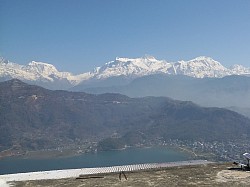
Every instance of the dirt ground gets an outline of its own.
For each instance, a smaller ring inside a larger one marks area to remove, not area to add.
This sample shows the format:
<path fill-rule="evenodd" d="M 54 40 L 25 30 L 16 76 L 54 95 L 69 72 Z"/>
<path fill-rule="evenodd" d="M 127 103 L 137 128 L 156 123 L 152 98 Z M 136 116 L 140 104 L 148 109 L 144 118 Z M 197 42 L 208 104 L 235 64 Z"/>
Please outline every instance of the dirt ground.
<path fill-rule="evenodd" d="M 147 187 L 152 186 L 156 187 L 171 186 L 226 186 L 224 187 L 233 186 L 250 186 L 250 172 L 234 169 L 236 167 L 230 163 L 217 163 L 213 164 L 190 166 L 175 167 L 163 169 L 156 170 L 152 170 L 133 172 L 125 172 L 127 179 L 126 180 L 124 175 L 119 176 L 119 173 L 97 175 L 91 176 L 87 176 L 83 179 L 77 179 L 73 178 L 56 180 L 51 180 L 29 181 L 12 183 L 13 186 L 20 187 L 45 187 L 43 186 L 52 187 L 84 187 L 108 187 L 112 186 L 123 187 Z M 118 178 L 121 177 L 121 180 Z"/>

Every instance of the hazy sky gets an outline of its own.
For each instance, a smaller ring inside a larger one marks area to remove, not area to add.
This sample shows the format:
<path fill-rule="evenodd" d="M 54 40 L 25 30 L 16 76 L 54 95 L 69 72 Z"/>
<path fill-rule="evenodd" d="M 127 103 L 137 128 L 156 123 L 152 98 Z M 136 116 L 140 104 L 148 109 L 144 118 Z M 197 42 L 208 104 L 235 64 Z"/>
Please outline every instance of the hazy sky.
<path fill-rule="evenodd" d="M 168 61 L 189 60 L 198 56 L 209 56 L 219 61 L 227 67 L 236 63 L 250 67 L 250 0 L 127 0 L 15 0 L 0 0 L 0 55 L 7 59 L 20 64 L 26 64 L 32 60 L 45 62 L 53 64 L 60 70 L 69 71 L 76 73 L 88 71 L 118 57 L 140 57 L 149 54 L 154 56 L 158 59 L 164 59 Z"/>

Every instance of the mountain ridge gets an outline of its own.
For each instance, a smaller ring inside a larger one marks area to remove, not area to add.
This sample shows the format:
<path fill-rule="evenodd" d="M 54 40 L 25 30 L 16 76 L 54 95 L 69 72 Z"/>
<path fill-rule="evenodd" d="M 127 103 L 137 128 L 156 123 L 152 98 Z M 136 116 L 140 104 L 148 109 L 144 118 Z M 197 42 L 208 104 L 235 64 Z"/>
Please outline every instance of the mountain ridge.
<path fill-rule="evenodd" d="M 221 63 L 211 58 L 212 57 L 201 56 L 191 60 L 186 61 L 182 60 L 177 62 L 168 62 L 165 60 L 158 60 L 154 57 L 148 55 L 140 58 L 121 58 L 117 56 L 115 60 L 105 63 L 103 66 L 95 68 L 91 71 L 75 75 L 69 72 L 60 72 L 54 65 L 42 62 L 33 61 L 25 65 L 21 65 L 10 62 L 2 58 L 0 60 L 0 80 L 8 80 L 13 78 L 17 78 L 28 83 L 31 83 L 53 89 L 68 89 L 72 87 L 87 83 L 94 80 L 104 80 L 110 78 L 115 78 L 121 76 L 123 76 L 130 80 L 140 77 L 155 74 L 180 75 L 184 75 L 196 78 L 203 78 L 210 77 L 219 78 L 231 75 L 250 75 L 250 68 L 247 68 L 241 65 L 235 65 L 228 68 L 224 67 Z M 60 87 L 56 85 L 60 83 Z"/>
<path fill-rule="evenodd" d="M 106 138 L 112 137 L 114 133 L 119 135 L 127 145 L 133 146 L 139 143 L 149 143 L 159 139 L 168 140 L 170 139 L 215 141 L 242 140 L 242 137 L 248 137 L 250 130 L 250 119 L 229 110 L 213 107 L 211 108 L 201 107 L 191 102 L 174 100 L 166 97 L 154 97 L 132 98 L 119 94 L 107 94 L 95 95 L 82 92 L 56 91 L 49 90 L 35 85 L 29 85 L 16 79 L 0 83 L 0 150 L 3 150 L 15 147 L 22 150 L 37 150 L 55 148 L 73 145 L 80 145 L 84 142 L 98 142 Z"/>
<path fill-rule="evenodd" d="M 158 74 L 156 75 L 151 75 L 137 78 L 125 85 L 109 86 L 104 85 L 105 82 L 102 82 L 98 85 L 90 87 L 76 87 L 76 91 L 84 91 L 88 93 L 96 94 L 107 93 L 118 93 L 126 95 L 130 97 L 161 96 L 166 96 L 174 99 L 181 100 L 186 100 L 191 101 L 200 105 L 209 107 L 213 106 L 218 107 L 238 107 L 249 108 L 250 104 L 250 77 L 246 76 L 242 76 L 236 75 L 228 76 L 221 78 L 209 78 L 199 79 L 191 77 L 180 75 L 170 75 Z"/>

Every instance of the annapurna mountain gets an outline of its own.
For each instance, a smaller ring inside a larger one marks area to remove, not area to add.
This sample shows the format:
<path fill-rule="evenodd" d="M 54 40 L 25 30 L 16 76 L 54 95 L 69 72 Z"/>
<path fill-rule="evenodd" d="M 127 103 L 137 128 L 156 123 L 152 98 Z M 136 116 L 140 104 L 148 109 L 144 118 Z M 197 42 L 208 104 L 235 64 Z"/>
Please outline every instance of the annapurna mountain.
<path fill-rule="evenodd" d="M 33 61 L 25 65 L 20 65 L 1 58 L 0 59 L 0 80 L 2 81 L 16 78 L 26 82 L 52 89 L 68 89 L 77 85 L 86 84 L 89 82 L 122 77 L 130 81 L 136 78 L 156 74 L 179 75 L 184 75 L 196 78 L 203 78 L 207 77 L 214 78 L 219 78 L 231 75 L 250 75 L 250 68 L 243 67 L 242 65 L 235 65 L 228 68 L 224 67 L 221 63 L 209 57 L 202 56 L 188 61 L 168 62 L 165 60 L 158 60 L 151 56 L 147 56 L 139 58 L 116 58 L 115 60 L 105 63 L 103 66 L 94 68 L 92 71 L 76 75 L 69 72 L 59 72 L 56 67 L 51 64 Z"/>

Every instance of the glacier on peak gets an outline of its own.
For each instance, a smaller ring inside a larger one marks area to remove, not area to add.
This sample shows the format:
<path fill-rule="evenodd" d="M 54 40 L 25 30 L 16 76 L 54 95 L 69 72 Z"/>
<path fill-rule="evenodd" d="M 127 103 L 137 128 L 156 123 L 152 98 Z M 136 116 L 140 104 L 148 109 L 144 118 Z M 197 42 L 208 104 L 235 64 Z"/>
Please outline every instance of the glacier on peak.
<path fill-rule="evenodd" d="M 190 61 L 194 60 L 192 61 L 216 61 L 210 57 L 204 56 L 200 56 L 195 58 L 191 60 Z"/>
<path fill-rule="evenodd" d="M 130 61 L 157 61 L 156 58 L 150 55 L 146 55 L 148 54 L 144 55 L 143 57 L 137 58 L 131 58 L 121 57 L 117 57 L 116 56 L 115 61 L 125 62 Z"/>
<path fill-rule="evenodd" d="M 108 77 L 117 76 L 121 76 L 121 75 L 125 76 L 134 77 L 138 77 L 151 74 L 154 73 L 166 73 L 168 68 L 171 67 L 171 64 L 161 60 L 157 60 L 153 57 L 145 56 L 146 57 L 136 58 L 126 58 L 116 57 L 114 61 L 111 61 L 107 63 L 103 66 L 97 69 L 95 69 L 96 74 L 95 77 L 99 79 L 108 78 Z"/>
<path fill-rule="evenodd" d="M 225 76 L 230 75 L 230 71 L 222 65 L 217 61 L 209 57 L 201 56 L 194 59 L 187 61 L 179 61 L 173 64 L 176 74 L 181 74 L 197 78 L 212 77 L 221 77 Z"/>
<path fill-rule="evenodd" d="M 25 69 L 27 69 L 33 71 L 37 71 L 39 73 L 45 73 L 47 75 L 54 74 L 52 73 L 57 74 L 58 72 L 58 71 L 55 66 L 54 66 L 51 64 L 46 63 L 42 62 L 39 62 L 34 61 L 30 62 L 26 67 L 25 65 Z"/>
<path fill-rule="evenodd" d="M 241 65 L 236 64 L 232 66 L 231 65 L 230 69 L 233 74 L 238 75 L 250 75 L 250 68 L 247 68 Z"/>
<path fill-rule="evenodd" d="M 224 67 L 221 63 L 215 60 L 210 57 L 202 56 L 197 57 L 193 59 L 186 61 L 183 60 L 175 62 L 168 62 L 164 60 L 158 60 L 154 57 L 149 55 L 144 56 L 139 58 L 133 58 L 117 57 L 112 61 L 105 63 L 103 66 L 95 68 L 91 71 L 76 75 L 69 72 L 64 72 L 58 71 L 54 65 L 42 62 L 33 61 L 25 65 L 21 65 L 8 61 L 3 58 L 0 58 L 0 78 L 4 79 L 17 78 L 22 80 L 33 81 L 52 82 L 65 81 L 72 86 L 74 86 L 89 80 L 94 79 L 106 79 L 112 77 L 124 76 L 130 78 L 135 78 L 155 74 L 161 74 L 184 75 L 193 77 L 197 78 L 212 77 L 218 78 L 223 77 L 229 75 L 250 75 L 250 68 L 246 68 L 240 65 L 235 65 L 229 68 Z"/>

